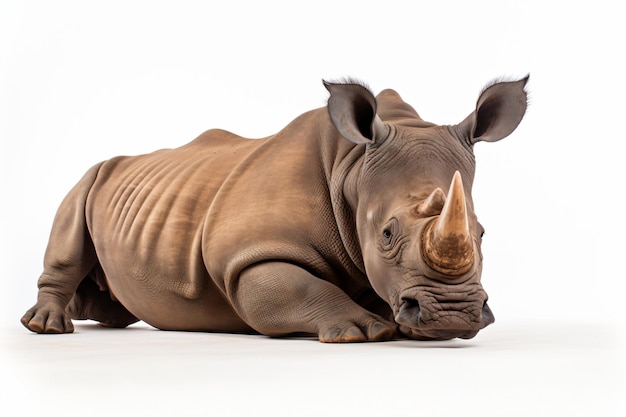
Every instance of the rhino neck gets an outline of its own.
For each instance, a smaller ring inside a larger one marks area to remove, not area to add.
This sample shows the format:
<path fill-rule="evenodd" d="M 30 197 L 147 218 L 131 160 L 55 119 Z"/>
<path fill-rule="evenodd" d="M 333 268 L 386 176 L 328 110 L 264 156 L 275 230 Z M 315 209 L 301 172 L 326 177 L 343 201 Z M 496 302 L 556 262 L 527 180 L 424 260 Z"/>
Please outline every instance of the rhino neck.
<path fill-rule="evenodd" d="M 352 145 L 340 137 L 336 138 L 339 146 L 334 150 L 335 157 L 332 166 L 327 166 L 325 171 L 327 176 L 332 207 L 338 230 L 344 248 L 352 263 L 356 268 L 358 273 L 366 280 L 364 263 L 356 227 L 356 210 L 358 199 L 357 193 L 358 177 L 363 165 L 365 149 L 365 145 Z"/>

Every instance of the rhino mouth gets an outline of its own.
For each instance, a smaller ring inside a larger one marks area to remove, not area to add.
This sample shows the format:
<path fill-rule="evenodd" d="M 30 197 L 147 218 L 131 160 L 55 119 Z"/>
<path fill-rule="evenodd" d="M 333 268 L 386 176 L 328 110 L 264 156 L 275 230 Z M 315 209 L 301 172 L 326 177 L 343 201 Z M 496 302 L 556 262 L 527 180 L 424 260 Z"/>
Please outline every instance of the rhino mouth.
<path fill-rule="evenodd" d="M 421 340 L 446 340 L 456 338 L 469 339 L 474 337 L 483 328 L 494 322 L 494 317 L 486 301 L 486 296 L 482 291 L 464 296 L 457 294 L 451 297 L 430 294 L 425 290 L 418 288 L 412 288 L 402 293 L 394 309 L 394 320 L 400 325 L 399 330 L 408 337 Z"/>
<path fill-rule="evenodd" d="M 410 339 L 424 341 L 441 341 L 450 340 L 458 338 L 463 339 L 471 339 L 477 335 L 478 330 L 472 331 L 454 330 L 419 330 L 403 326 L 400 326 L 399 329 L 402 334 Z"/>

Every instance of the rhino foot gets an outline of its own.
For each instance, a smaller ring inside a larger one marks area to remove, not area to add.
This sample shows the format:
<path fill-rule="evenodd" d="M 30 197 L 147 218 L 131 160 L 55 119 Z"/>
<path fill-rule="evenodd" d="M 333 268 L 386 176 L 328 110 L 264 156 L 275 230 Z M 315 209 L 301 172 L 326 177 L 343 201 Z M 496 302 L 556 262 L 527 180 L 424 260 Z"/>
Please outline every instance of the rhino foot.
<path fill-rule="evenodd" d="M 64 333 L 71 333 L 75 330 L 70 317 L 64 308 L 53 302 L 49 301 L 45 302 L 39 302 L 25 313 L 20 322 L 28 329 L 34 332 L 39 333 L 57 334 Z"/>
<path fill-rule="evenodd" d="M 319 331 L 319 341 L 327 343 L 348 343 L 372 341 L 383 341 L 393 339 L 396 334 L 395 327 L 389 323 L 384 322 L 377 319 L 371 318 L 362 323 L 345 322 Z"/>

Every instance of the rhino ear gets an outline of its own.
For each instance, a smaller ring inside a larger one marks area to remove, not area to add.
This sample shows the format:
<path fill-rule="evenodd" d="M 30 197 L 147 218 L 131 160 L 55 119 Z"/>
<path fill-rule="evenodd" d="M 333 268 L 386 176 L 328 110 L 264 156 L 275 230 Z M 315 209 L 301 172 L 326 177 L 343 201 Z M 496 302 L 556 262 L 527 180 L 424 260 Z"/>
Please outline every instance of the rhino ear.
<path fill-rule="evenodd" d="M 328 102 L 328 111 L 333 124 L 343 137 L 356 144 L 364 144 L 373 143 L 384 138 L 387 134 L 387 128 L 376 114 L 377 105 L 375 97 L 366 87 L 358 83 L 350 81 L 343 83 L 334 83 L 323 81 L 325 87 L 331 93 Z"/>
<path fill-rule="evenodd" d="M 471 144 L 481 141 L 494 142 L 503 139 L 514 131 L 524 116 L 527 106 L 527 93 L 524 88 L 529 78 L 527 75 L 524 79 L 516 81 L 498 82 L 490 85 L 484 89 L 477 102 L 476 110 L 471 114 L 459 125 L 466 134 L 468 139 Z"/>

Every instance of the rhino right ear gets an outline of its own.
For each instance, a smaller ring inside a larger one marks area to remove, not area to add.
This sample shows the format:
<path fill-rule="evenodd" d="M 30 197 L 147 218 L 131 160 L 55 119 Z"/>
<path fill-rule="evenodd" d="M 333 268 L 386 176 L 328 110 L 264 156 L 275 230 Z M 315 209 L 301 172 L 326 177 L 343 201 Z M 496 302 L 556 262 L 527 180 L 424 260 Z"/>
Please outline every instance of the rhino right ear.
<path fill-rule="evenodd" d="M 356 82 L 350 81 L 343 83 L 334 83 L 323 81 L 325 87 L 331 93 L 328 102 L 328 111 L 333 124 L 343 137 L 356 144 L 369 144 L 386 137 L 388 129 L 380 119 L 376 113 L 377 104 L 374 95 L 364 86 Z"/>
<path fill-rule="evenodd" d="M 517 81 L 496 82 L 485 88 L 477 101 L 476 110 L 465 119 L 459 126 L 471 144 L 481 141 L 494 142 L 504 138 L 514 131 L 524 116 L 527 106 L 527 95 L 525 88 L 529 75 L 522 79 Z"/>

